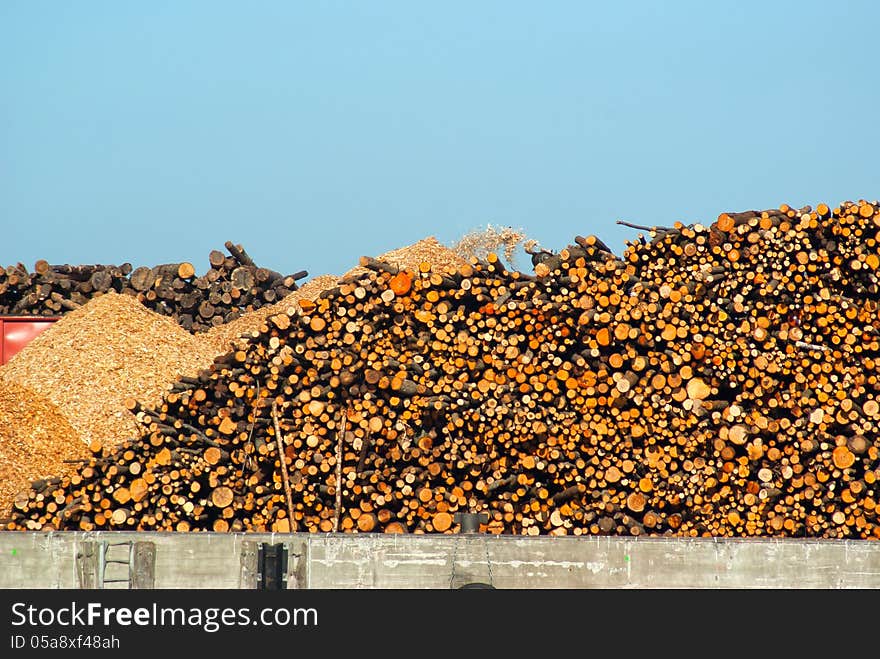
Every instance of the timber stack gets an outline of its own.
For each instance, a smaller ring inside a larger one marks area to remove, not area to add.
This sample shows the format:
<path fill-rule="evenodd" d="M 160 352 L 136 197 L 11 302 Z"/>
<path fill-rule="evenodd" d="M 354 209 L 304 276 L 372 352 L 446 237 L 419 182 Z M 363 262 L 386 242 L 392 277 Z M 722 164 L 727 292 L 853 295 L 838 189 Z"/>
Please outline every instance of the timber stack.
<path fill-rule="evenodd" d="M 182 531 L 455 532 L 455 512 L 486 512 L 488 533 L 576 535 L 771 536 L 880 539 L 880 439 L 878 279 L 880 204 L 863 202 L 722 214 L 710 225 L 646 226 L 619 258 L 596 236 L 579 236 L 564 250 L 534 254 L 534 273 L 511 272 L 495 254 L 457 268 L 434 268 L 428 261 L 410 270 L 364 256 L 364 271 L 288 311 L 270 316 L 241 348 L 217 358 L 212 367 L 178 381 L 157 407 L 128 401 L 144 431 L 139 439 L 95 455 L 71 476 L 36 483 L 17 497 L 7 529 L 157 529 Z"/>
<path fill-rule="evenodd" d="M 0 315 L 60 316 L 81 306 L 94 297 L 111 291 L 133 295 L 149 309 L 173 318 L 189 332 L 202 332 L 231 321 L 246 313 L 281 300 L 297 288 L 296 282 L 309 274 L 303 270 L 287 276 L 257 265 L 241 245 L 228 240 L 225 244 L 228 254 L 215 249 L 209 252 L 209 269 L 198 277 L 191 262 L 183 262 L 133 268 L 129 262 L 118 265 L 53 265 L 39 259 L 31 272 L 22 262 L 0 269 Z"/>

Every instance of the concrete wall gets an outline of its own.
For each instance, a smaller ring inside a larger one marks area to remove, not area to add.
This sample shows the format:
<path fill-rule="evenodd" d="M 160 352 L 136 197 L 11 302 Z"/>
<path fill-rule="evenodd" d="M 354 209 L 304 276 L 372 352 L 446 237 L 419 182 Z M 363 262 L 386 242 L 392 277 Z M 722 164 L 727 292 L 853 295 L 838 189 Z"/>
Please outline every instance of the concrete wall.
<path fill-rule="evenodd" d="M 0 532 L 0 588 L 66 588 L 97 587 L 98 556 L 101 543 L 109 543 L 105 556 L 123 563 L 107 563 L 106 577 L 128 579 L 128 541 L 141 542 L 132 573 L 136 587 L 175 588 L 256 588 L 258 544 L 262 542 L 284 543 L 288 550 L 287 587 L 292 588 L 456 588 L 471 582 L 489 583 L 498 588 L 880 588 L 880 541 L 777 539 L 687 539 L 603 537 L 522 537 L 467 534 L 459 535 L 132 533 Z M 126 581 L 106 583 L 104 587 L 128 588 Z"/>

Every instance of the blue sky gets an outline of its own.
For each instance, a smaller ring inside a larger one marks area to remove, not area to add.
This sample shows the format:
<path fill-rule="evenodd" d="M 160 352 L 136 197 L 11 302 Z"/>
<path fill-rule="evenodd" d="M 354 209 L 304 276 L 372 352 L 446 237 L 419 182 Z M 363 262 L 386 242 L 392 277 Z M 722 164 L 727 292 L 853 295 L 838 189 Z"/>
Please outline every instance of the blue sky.
<path fill-rule="evenodd" d="M 720 212 L 880 197 L 880 54 L 876 39 L 880 5 L 869 2 L 384 2 L 225 2 L 219 1 L 65 2 L 2 0 L 0 18 L 0 263 L 131 263 L 136 266 L 190 260 L 201 274 L 208 266 L 208 252 L 229 240 L 242 244 L 258 264 L 286 273 L 307 269 L 311 275 L 345 272 L 364 254 L 375 255 L 432 235 L 447 244 L 488 224 L 519 228 L 547 249 L 561 250 L 577 235 L 597 234 L 619 254 L 639 233 L 614 224 L 619 219 L 647 225 L 713 221 Z"/>

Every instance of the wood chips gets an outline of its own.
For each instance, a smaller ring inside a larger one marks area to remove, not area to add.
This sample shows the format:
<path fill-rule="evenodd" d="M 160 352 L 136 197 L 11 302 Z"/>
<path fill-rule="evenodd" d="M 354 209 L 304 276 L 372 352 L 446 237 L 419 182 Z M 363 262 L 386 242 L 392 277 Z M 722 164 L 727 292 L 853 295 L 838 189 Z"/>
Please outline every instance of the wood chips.
<path fill-rule="evenodd" d="M 15 494 L 28 488 L 31 481 L 49 476 L 59 476 L 72 471 L 75 465 L 63 463 L 64 459 L 87 459 L 90 454 L 89 449 L 78 440 L 78 435 L 55 406 L 44 398 L 14 383 L 0 380 L 0 519 L 9 515 Z"/>
<path fill-rule="evenodd" d="M 136 419 L 124 406 L 126 398 L 132 397 L 147 406 L 158 405 L 164 392 L 182 375 L 193 374 L 211 364 L 215 355 L 213 347 L 193 336 L 171 319 L 148 310 L 132 296 L 109 292 L 70 312 L 34 339 L 0 369 L 0 381 L 17 384 L 38 394 L 55 405 L 85 445 L 98 443 L 112 445 L 139 435 Z M 71 438 L 65 435 L 46 437 L 46 442 L 61 442 L 57 450 L 75 453 L 80 449 L 67 446 Z"/>
<path fill-rule="evenodd" d="M 393 264 L 403 269 L 418 271 L 420 264 L 424 262 L 430 263 L 436 270 L 456 269 L 469 263 L 466 259 L 453 250 L 443 245 L 434 236 L 429 236 L 411 245 L 390 251 L 376 257 L 378 260 Z M 343 278 L 368 272 L 366 268 L 358 266 L 345 273 Z"/>

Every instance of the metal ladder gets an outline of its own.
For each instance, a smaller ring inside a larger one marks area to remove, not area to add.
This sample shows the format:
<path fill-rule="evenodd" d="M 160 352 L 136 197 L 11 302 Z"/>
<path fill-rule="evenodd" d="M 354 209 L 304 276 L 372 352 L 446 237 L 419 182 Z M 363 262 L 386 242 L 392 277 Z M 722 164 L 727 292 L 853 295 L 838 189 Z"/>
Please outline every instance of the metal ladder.
<path fill-rule="evenodd" d="M 132 541 L 111 543 L 103 540 L 98 546 L 97 589 L 106 589 L 108 584 L 125 584 L 124 588 L 132 589 L 132 575 L 134 571 L 134 559 L 135 553 L 133 549 L 134 544 Z M 107 578 L 107 567 L 115 564 L 126 566 L 124 578 Z M 111 549 L 117 547 L 127 547 L 127 553 L 124 558 L 115 558 L 120 552 L 113 552 L 111 557 Z M 110 588 L 119 588 L 117 585 Z"/>

